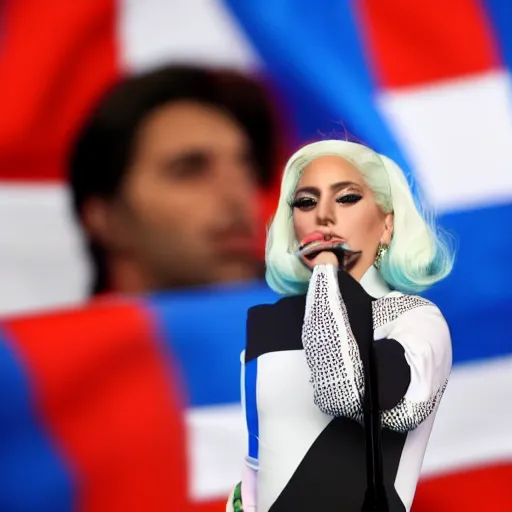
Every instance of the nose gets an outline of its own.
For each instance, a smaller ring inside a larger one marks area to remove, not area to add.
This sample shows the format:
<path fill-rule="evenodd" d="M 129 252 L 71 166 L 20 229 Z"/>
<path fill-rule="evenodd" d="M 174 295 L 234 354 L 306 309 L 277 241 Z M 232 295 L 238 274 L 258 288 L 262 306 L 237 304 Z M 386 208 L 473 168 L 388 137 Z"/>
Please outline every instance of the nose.
<path fill-rule="evenodd" d="M 230 176 L 223 177 L 219 180 L 218 189 L 222 191 L 222 200 L 239 206 L 246 207 L 251 201 L 255 201 L 258 189 L 255 183 L 254 183 L 241 173 L 235 173 Z"/>
<path fill-rule="evenodd" d="M 218 199 L 225 210 L 231 211 L 231 215 L 238 217 L 244 217 L 248 221 L 252 221 L 257 214 L 257 207 L 259 190 L 256 183 L 240 169 L 233 169 L 237 172 L 225 173 L 219 176 L 216 185 L 216 190 L 218 194 Z"/>
<path fill-rule="evenodd" d="M 316 209 L 316 219 L 319 226 L 329 226 L 335 223 L 335 216 L 334 205 L 327 201 L 320 201 Z"/>

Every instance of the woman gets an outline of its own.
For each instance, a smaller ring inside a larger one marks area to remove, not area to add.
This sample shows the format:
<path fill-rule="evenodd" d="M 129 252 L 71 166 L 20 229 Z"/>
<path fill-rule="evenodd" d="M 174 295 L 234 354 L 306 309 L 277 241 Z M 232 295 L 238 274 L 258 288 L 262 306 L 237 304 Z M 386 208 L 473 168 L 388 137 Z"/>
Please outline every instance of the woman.
<path fill-rule="evenodd" d="M 256 306 L 248 311 L 246 351 L 242 354 L 242 392 L 248 432 L 248 453 L 243 479 L 228 503 L 228 510 L 287 512 L 332 510 L 361 512 L 368 488 L 367 455 L 378 449 L 381 459 L 373 470 L 381 474 L 384 505 L 374 510 L 406 511 L 410 510 L 434 418 L 451 370 L 452 356 L 449 329 L 438 307 L 416 294 L 450 274 L 454 256 L 433 225 L 418 211 L 404 174 L 393 161 L 360 144 L 335 139 L 308 144 L 292 156 L 285 168 L 278 207 L 269 231 L 266 251 L 267 283 L 284 298 L 274 304 Z M 381 446 L 369 446 L 368 428 L 372 427 L 368 403 L 370 374 L 376 379 L 374 399 L 379 431 L 374 438 Z M 377 371 L 369 373 L 373 363 Z"/>

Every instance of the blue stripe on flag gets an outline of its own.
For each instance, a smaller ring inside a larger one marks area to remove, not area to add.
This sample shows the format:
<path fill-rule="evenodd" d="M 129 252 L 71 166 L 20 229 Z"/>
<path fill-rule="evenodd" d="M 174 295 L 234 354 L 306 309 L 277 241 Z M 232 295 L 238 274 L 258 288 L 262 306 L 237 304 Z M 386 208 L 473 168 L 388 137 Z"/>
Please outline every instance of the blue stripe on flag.
<path fill-rule="evenodd" d="M 487 11 L 493 25 L 495 39 L 500 47 L 501 55 L 509 70 L 512 70 L 512 2 L 509 0 L 487 0 L 482 4 Z"/>
<path fill-rule="evenodd" d="M 199 406 L 226 403 L 240 403 L 240 354 L 245 347 L 247 309 L 255 304 L 275 302 L 276 296 L 264 283 L 258 282 L 249 285 L 217 287 L 199 291 L 188 291 L 157 296 L 150 299 L 150 305 L 155 308 L 157 324 L 162 331 L 172 353 L 177 358 L 188 387 L 187 392 L 192 406 Z"/>
<path fill-rule="evenodd" d="M 349 126 L 356 136 L 363 139 L 368 145 L 392 158 L 405 170 L 409 168 L 405 158 L 375 104 L 376 88 L 366 61 L 366 55 L 362 47 L 356 19 L 352 12 L 351 2 L 347 0 L 319 0 L 315 2 L 263 2 L 259 0 L 225 0 L 248 35 L 257 51 L 263 58 L 270 74 L 281 84 L 287 98 L 298 99 L 293 109 L 298 115 L 304 125 L 313 122 L 309 127 L 311 134 L 318 138 L 318 132 L 332 129 L 333 122 L 340 122 Z M 322 125 L 317 110 L 318 105 L 326 116 Z"/>
<path fill-rule="evenodd" d="M 74 494 L 69 469 L 64 465 L 51 441 L 44 432 L 44 423 L 34 416 L 34 403 L 24 374 L 20 365 L 0 331 L 0 506 L 0 510 L 34 511 L 39 510 L 62 512 L 74 510 Z"/>
<path fill-rule="evenodd" d="M 248 434 L 248 456 L 256 461 L 258 459 L 259 439 L 258 409 L 257 408 L 257 388 L 256 384 L 257 380 L 257 359 L 253 359 L 249 363 L 245 364 L 245 398 L 246 418 Z"/>
<path fill-rule="evenodd" d="M 512 289 L 510 275 L 510 258 L 512 254 L 512 237 L 504 235 L 504 226 L 512 225 L 512 205 L 503 205 L 474 210 L 462 211 L 444 215 L 440 220 L 445 228 L 456 236 L 458 243 L 456 262 L 452 274 L 424 295 L 438 305 L 452 328 L 455 361 L 460 362 L 512 354 L 512 342 L 509 332 L 509 317 L 512 312 Z"/>

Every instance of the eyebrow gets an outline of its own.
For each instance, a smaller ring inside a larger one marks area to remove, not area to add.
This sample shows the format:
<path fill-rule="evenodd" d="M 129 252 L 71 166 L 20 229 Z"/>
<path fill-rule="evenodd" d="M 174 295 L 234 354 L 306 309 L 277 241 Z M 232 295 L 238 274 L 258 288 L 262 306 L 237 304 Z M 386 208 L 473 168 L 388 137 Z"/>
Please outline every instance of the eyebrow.
<path fill-rule="evenodd" d="M 334 192 L 350 187 L 355 187 L 361 189 L 360 185 L 354 182 L 350 181 L 343 181 L 332 184 L 329 188 Z M 297 189 L 295 195 L 302 193 L 309 193 L 318 196 L 320 195 L 320 189 L 316 187 L 312 186 L 300 187 L 302 188 Z"/>
<path fill-rule="evenodd" d="M 195 148 L 183 152 L 178 155 L 166 159 L 164 158 L 163 160 L 166 167 L 170 168 L 193 163 L 200 160 L 205 160 L 210 156 L 208 150 L 201 148 Z"/>

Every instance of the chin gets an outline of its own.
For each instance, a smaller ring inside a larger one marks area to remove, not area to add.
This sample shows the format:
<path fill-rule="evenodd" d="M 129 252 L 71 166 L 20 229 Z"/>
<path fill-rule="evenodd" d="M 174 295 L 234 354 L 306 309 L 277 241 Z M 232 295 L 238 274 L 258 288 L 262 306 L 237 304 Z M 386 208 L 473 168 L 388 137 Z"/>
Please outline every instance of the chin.
<path fill-rule="evenodd" d="M 215 274 L 214 282 L 233 282 L 249 280 L 260 278 L 264 276 L 264 269 L 262 263 L 254 261 L 248 262 L 247 260 L 242 262 L 231 262 L 221 266 Z"/>

